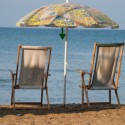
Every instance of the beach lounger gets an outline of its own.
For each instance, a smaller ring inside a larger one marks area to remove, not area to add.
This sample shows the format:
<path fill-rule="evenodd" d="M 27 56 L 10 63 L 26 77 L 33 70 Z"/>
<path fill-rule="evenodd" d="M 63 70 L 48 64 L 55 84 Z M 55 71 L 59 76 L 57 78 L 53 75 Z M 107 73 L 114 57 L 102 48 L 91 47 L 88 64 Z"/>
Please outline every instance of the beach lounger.
<path fill-rule="evenodd" d="M 108 103 L 111 107 L 111 90 L 114 90 L 117 100 L 118 104 L 118 107 L 120 107 L 120 102 L 117 90 L 118 90 L 119 81 L 120 71 L 121 66 L 122 58 L 124 47 L 124 43 L 115 43 L 107 44 L 95 43 L 94 46 L 91 63 L 90 72 L 87 72 L 83 70 L 77 69 L 77 70 L 80 74 L 81 75 L 82 83 L 80 86 L 82 89 L 82 107 L 84 104 L 84 94 L 85 94 L 87 102 L 87 105 L 90 106 L 88 95 L 88 90 L 108 90 L 109 92 L 109 99 Z M 89 77 L 88 86 L 85 82 L 85 78 L 84 77 L 85 75 L 89 75 Z M 107 102 L 102 102 L 105 103 Z M 104 98 L 103 96 L 102 98 Z"/>
<path fill-rule="evenodd" d="M 43 90 L 47 91 L 46 92 L 47 101 L 48 105 L 48 109 L 50 107 L 49 104 L 48 90 L 47 81 L 49 74 L 49 67 L 50 63 L 51 53 L 52 48 L 50 47 L 32 46 L 18 46 L 18 54 L 17 59 L 16 72 L 11 71 L 12 81 L 12 87 L 11 102 L 11 106 L 15 108 L 15 104 L 21 103 L 22 104 L 25 102 L 16 102 L 15 99 L 15 90 L 22 89 L 37 89 L 41 90 L 41 101 L 39 102 L 41 105 L 42 107 L 43 101 Z M 26 102 L 26 104 L 30 103 L 32 102 Z"/>

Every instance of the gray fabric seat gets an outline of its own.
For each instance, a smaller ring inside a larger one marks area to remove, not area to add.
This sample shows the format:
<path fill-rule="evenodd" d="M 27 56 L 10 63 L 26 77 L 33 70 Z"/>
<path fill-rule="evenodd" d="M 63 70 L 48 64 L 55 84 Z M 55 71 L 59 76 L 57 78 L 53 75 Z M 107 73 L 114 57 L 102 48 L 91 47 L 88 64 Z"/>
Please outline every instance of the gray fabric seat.
<path fill-rule="evenodd" d="M 116 68 L 118 60 L 120 49 L 119 45 L 117 48 L 117 46 L 105 47 L 100 46 L 96 49 L 98 49 L 97 52 L 98 50 L 96 57 L 96 63 L 93 75 L 92 83 L 91 83 L 93 87 L 110 88 L 115 88 L 114 78 L 115 76 Z"/>

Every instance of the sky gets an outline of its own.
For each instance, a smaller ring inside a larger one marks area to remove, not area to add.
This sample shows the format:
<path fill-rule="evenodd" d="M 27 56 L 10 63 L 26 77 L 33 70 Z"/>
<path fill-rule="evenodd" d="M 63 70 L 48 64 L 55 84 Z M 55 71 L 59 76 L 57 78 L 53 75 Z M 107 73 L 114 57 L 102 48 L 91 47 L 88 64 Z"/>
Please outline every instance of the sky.
<path fill-rule="evenodd" d="M 66 1 L 64 0 L 0 0 L 0 27 L 16 27 L 15 23 L 27 14 L 32 11 L 36 9 L 50 4 L 57 3 L 63 3 Z M 125 11 L 125 0 L 69 0 L 69 2 L 78 4 L 85 5 L 90 7 L 95 8 L 101 11 L 107 15 L 113 20 L 119 24 L 120 28 L 121 29 L 125 29 L 125 16 L 123 16 L 123 14 Z"/>

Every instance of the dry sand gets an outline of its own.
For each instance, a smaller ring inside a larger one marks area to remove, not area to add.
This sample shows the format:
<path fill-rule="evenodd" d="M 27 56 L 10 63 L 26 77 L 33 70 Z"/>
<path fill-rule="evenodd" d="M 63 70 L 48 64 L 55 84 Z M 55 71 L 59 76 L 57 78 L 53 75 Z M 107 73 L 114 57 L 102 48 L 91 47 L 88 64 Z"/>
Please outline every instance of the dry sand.
<path fill-rule="evenodd" d="M 77 104 L 73 104 L 69 105 L 65 105 L 67 106 L 65 108 L 60 105 L 53 105 L 52 104 L 51 109 L 47 110 L 46 108 L 42 109 L 38 108 L 39 109 L 24 109 L 26 108 L 20 109 L 16 109 L 15 111 L 11 108 L 8 106 L 3 105 L 5 106 L 0 105 L 0 125 L 125 125 L 125 105 L 122 105 L 122 107 L 120 109 L 116 108 L 116 105 L 112 105 L 112 108 L 108 108 L 110 107 L 106 105 L 93 105 L 89 108 L 86 107 L 82 108 L 81 109 L 81 105 Z"/>

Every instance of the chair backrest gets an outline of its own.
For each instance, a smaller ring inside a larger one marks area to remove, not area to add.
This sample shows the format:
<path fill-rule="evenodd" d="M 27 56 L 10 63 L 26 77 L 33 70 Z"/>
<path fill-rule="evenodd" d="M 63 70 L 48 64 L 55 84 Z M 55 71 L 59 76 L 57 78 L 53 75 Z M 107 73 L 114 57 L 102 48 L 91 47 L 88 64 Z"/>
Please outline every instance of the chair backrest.
<path fill-rule="evenodd" d="M 24 86 L 24 88 L 35 88 L 33 89 L 41 88 L 43 86 L 44 76 L 45 71 L 48 75 L 50 61 L 51 51 L 51 47 L 47 47 L 33 46 L 19 46 L 18 50 L 17 67 L 17 76 L 18 74 L 18 67 L 20 67 L 19 80 L 17 83 L 19 86 Z M 22 54 L 19 53 L 22 52 Z"/>
<path fill-rule="evenodd" d="M 117 43 L 105 44 L 101 44 L 95 43 L 93 54 L 93 56 L 91 66 L 91 72 L 92 76 L 90 80 L 90 84 L 88 85 L 91 85 L 97 88 L 112 88 L 116 88 L 118 87 L 118 83 L 120 72 L 120 70 L 122 58 L 124 46 L 124 43 Z"/>

